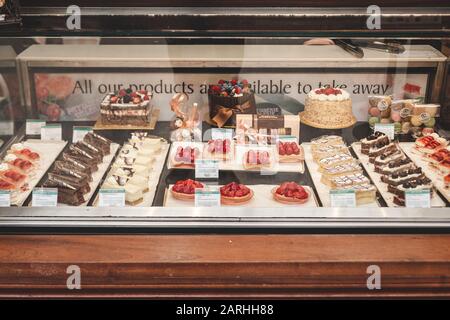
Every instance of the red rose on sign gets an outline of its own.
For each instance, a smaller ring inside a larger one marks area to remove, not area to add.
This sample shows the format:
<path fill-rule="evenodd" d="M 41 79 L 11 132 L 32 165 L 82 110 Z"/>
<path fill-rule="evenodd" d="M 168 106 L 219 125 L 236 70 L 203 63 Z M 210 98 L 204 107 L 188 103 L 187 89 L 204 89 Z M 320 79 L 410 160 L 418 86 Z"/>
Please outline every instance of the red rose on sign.
<path fill-rule="evenodd" d="M 48 117 L 48 120 L 53 121 L 58 121 L 60 117 L 61 113 L 61 109 L 59 105 L 52 103 L 54 104 L 49 104 L 47 107 L 46 113 Z"/>

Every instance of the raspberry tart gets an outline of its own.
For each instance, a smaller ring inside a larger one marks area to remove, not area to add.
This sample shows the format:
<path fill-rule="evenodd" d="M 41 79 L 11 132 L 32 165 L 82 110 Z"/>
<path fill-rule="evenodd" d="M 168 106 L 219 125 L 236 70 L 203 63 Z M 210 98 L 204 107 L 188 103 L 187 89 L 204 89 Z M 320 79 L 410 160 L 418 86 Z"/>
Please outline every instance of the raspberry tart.
<path fill-rule="evenodd" d="M 210 140 L 208 141 L 206 146 L 206 150 L 209 156 L 213 158 L 225 159 L 230 158 L 232 150 L 231 140 L 229 139 L 218 139 L 214 140 Z"/>
<path fill-rule="evenodd" d="M 172 162 L 173 166 L 178 167 L 186 167 L 190 168 L 195 166 L 195 160 L 199 158 L 200 154 L 200 150 L 196 147 L 185 146 L 187 147 L 178 146 L 174 155 L 172 159 Z"/>
<path fill-rule="evenodd" d="M 220 188 L 221 200 L 221 205 L 239 205 L 244 204 L 248 202 L 252 199 L 253 195 L 253 191 L 248 187 L 243 184 L 241 184 L 234 182 L 232 182 Z"/>
<path fill-rule="evenodd" d="M 272 161 L 270 153 L 268 151 L 254 150 L 250 150 L 246 152 L 245 153 L 243 159 L 243 165 L 245 170 L 257 169 L 270 168 L 272 165 Z"/>
<path fill-rule="evenodd" d="M 284 182 L 278 187 L 273 189 L 272 192 L 274 200 L 284 204 L 302 204 L 307 202 L 310 196 L 309 192 L 303 187 L 295 182 Z"/>
<path fill-rule="evenodd" d="M 178 181 L 172 186 L 171 191 L 173 197 L 179 200 L 188 201 L 194 200 L 195 196 L 195 189 L 200 188 L 204 188 L 203 184 L 197 181 L 190 179 L 186 179 L 188 180 L 180 180 Z"/>
<path fill-rule="evenodd" d="M 298 145 L 298 143 L 294 141 L 290 142 L 283 142 L 279 141 L 277 144 L 278 153 L 279 157 L 279 162 L 282 163 L 287 163 L 300 162 L 304 160 L 304 154 L 303 149 L 302 147 Z"/>

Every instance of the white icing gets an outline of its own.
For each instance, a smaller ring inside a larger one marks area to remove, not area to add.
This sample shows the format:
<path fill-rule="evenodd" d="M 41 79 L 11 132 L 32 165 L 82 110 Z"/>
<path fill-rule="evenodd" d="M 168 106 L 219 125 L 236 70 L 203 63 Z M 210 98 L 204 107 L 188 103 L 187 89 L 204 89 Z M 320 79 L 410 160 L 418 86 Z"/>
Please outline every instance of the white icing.
<path fill-rule="evenodd" d="M 3 159 L 7 162 L 10 162 L 16 160 L 17 158 L 18 157 L 13 154 L 9 154 Z"/>
<path fill-rule="evenodd" d="M 20 151 L 24 149 L 25 148 L 23 144 L 21 143 L 16 143 L 18 144 L 14 144 L 11 146 L 11 150 L 16 151 Z"/>
<path fill-rule="evenodd" d="M 0 163 L 0 171 L 4 171 L 9 169 L 9 167 L 6 163 L 2 163 L 1 165 Z"/>

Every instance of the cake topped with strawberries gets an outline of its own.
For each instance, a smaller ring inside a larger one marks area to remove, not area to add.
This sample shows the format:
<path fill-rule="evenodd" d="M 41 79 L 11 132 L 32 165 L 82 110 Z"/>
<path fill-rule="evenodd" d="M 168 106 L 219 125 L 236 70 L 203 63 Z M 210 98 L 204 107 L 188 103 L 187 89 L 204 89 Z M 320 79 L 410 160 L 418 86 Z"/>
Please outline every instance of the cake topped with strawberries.
<path fill-rule="evenodd" d="M 305 110 L 300 114 L 302 122 L 313 127 L 327 129 L 334 129 L 345 128 L 353 125 L 356 121 L 356 119 L 352 112 L 352 104 L 349 93 L 341 88 L 322 87 L 310 91 L 307 96 L 305 102 Z"/>
<path fill-rule="evenodd" d="M 102 122 L 104 124 L 142 125 L 146 125 L 149 123 L 151 116 L 151 102 L 152 94 L 145 90 L 134 91 L 129 88 L 127 89 L 123 89 L 106 95 L 101 104 L 101 110 L 100 110 Z"/>

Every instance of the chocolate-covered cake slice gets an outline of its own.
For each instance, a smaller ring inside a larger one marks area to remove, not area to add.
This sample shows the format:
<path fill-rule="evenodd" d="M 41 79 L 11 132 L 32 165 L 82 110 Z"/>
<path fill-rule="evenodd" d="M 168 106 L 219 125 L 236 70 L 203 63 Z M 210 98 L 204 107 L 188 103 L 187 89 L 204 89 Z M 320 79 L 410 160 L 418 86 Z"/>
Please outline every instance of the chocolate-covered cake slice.
<path fill-rule="evenodd" d="M 386 143 L 388 144 L 390 142 L 388 136 L 381 132 L 377 131 L 376 132 L 366 138 L 362 139 L 361 142 L 361 153 L 364 154 L 368 155 L 371 148 L 377 144 L 380 143 Z"/>
<path fill-rule="evenodd" d="M 423 173 L 421 168 L 413 168 L 415 169 L 411 169 L 390 175 L 386 175 L 381 177 L 382 182 L 387 183 L 388 185 L 388 190 L 389 192 L 391 186 L 397 186 L 409 181 L 425 177 Z"/>
<path fill-rule="evenodd" d="M 110 154 L 110 149 L 112 141 L 104 137 L 92 132 L 88 132 L 90 133 L 86 134 L 83 140 L 84 141 L 92 145 L 97 148 L 101 149 L 103 151 L 103 155 L 105 156 Z"/>
<path fill-rule="evenodd" d="M 57 160 L 59 161 L 56 161 L 53 169 L 52 172 L 63 175 L 73 176 L 80 179 L 87 179 L 88 183 L 92 181 L 92 176 L 87 172 L 83 170 L 79 167 L 69 162 L 65 161 Z"/>
<path fill-rule="evenodd" d="M 426 177 L 421 178 L 406 182 L 396 188 L 395 193 L 394 202 L 396 205 L 403 206 L 405 205 L 405 193 L 406 191 L 415 190 L 424 190 L 429 189 L 430 191 L 430 196 L 432 196 L 433 192 L 433 185 L 430 179 Z"/>
<path fill-rule="evenodd" d="M 412 169 L 416 167 L 412 161 L 408 158 L 404 158 L 406 159 L 402 159 L 391 161 L 388 165 L 382 166 L 375 166 L 375 172 L 386 175 L 390 175 L 408 170 L 408 169 Z"/>

